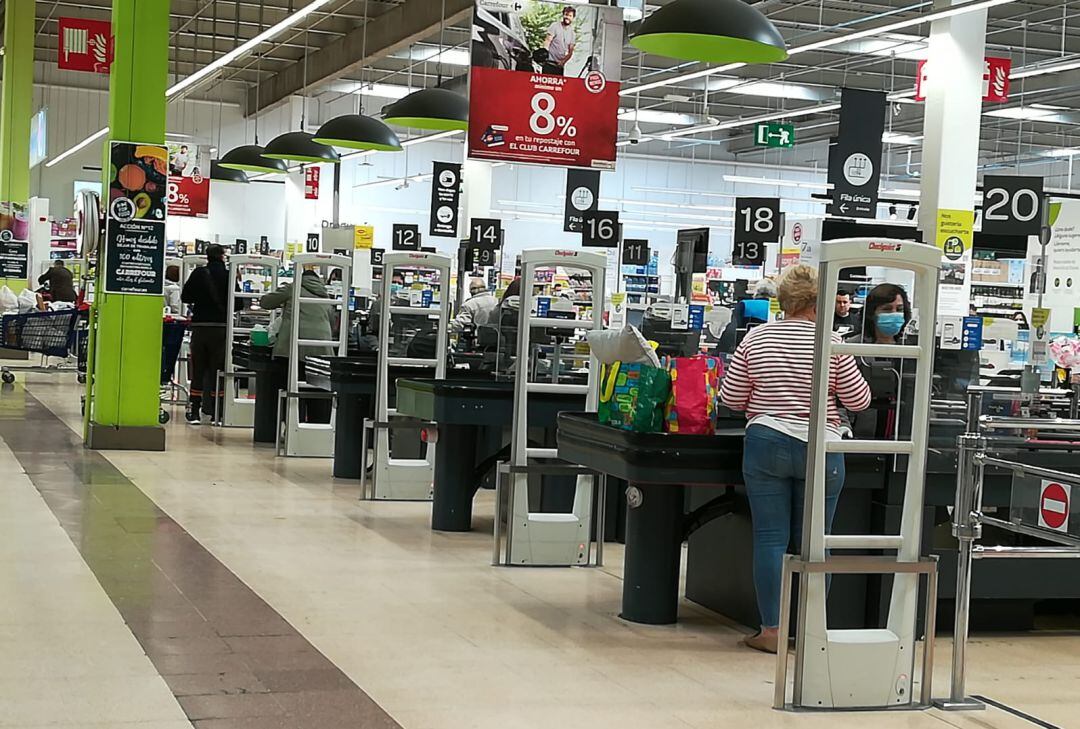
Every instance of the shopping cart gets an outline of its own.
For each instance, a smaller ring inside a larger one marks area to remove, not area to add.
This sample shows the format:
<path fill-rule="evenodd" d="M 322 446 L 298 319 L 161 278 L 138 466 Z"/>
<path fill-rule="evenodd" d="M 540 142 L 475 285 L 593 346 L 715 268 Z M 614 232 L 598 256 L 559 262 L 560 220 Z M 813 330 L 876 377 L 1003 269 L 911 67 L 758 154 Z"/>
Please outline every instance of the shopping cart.
<path fill-rule="evenodd" d="M 184 383 L 177 375 L 177 363 L 180 357 L 188 327 L 188 321 L 167 317 L 163 320 L 160 389 L 160 399 L 162 404 L 185 404 L 188 400 L 188 390 Z M 160 422 L 168 422 L 169 416 L 167 411 L 161 410 Z"/>
<path fill-rule="evenodd" d="M 20 314 L 4 315 L 0 320 L 0 346 L 8 349 L 41 354 L 39 364 L 16 365 L 8 364 L 0 366 L 0 379 L 7 384 L 14 383 L 16 371 L 53 373 L 64 372 L 74 372 L 78 370 L 78 352 L 75 331 L 81 315 L 76 308 L 57 311 L 37 311 Z M 62 362 L 50 363 L 48 358 L 62 358 Z"/>

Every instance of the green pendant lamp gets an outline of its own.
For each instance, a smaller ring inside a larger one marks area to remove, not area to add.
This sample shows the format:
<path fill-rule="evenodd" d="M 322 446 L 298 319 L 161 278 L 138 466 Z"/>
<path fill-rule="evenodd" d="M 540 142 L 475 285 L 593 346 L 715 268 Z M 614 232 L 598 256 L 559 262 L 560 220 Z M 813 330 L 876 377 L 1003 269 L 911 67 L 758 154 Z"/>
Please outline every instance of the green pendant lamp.
<path fill-rule="evenodd" d="M 250 144 L 235 148 L 226 153 L 219 161 L 219 167 L 229 170 L 238 170 L 244 172 L 272 174 L 285 174 L 289 171 L 283 160 L 264 157 L 264 148 L 256 144 Z"/>
<path fill-rule="evenodd" d="M 384 123 L 372 117 L 359 114 L 347 114 L 330 120 L 323 124 L 313 136 L 313 141 L 325 145 L 356 150 L 402 151 L 401 143 L 396 134 Z"/>
<path fill-rule="evenodd" d="M 244 184 L 249 183 L 249 179 L 244 171 L 237 169 L 232 169 L 221 167 L 218 160 L 211 160 L 211 171 L 210 178 L 214 181 Z"/>
<path fill-rule="evenodd" d="M 301 131 L 292 131 L 280 135 L 271 140 L 266 146 L 264 155 L 270 159 L 283 160 L 305 163 L 340 163 L 340 155 L 331 147 L 314 141 L 312 134 Z"/>
<path fill-rule="evenodd" d="M 643 52 L 682 60 L 723 64 L 732 63 L 770 63 L 786 60 L 788 54 L 783 38 L 773 24 L 760 11 L 740 0 L 675 0 L 655 11 L 641 22 L 629 44 Z"/>
<path fill-rule="evenodd" d="M 384 121 L 393 125 L 420 129 L 446 131 L 464 131 L 468 129 L 468 100 L 463 95 L 441 88 L 434 87 L 417 91 L 387 106 L 383 113 Z"/>

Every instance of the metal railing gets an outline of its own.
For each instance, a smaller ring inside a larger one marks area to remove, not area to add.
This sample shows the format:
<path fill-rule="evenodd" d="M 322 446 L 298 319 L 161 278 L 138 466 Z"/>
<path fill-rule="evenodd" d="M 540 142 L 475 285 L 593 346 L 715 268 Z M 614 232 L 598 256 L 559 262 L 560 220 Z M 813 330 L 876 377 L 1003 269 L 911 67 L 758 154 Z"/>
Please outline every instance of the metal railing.
<path fill-rule="evenodd" d="M 1080 485 L 1080 475 L 1040 467 L 988 455 L 989 440 L 984 433 L 988 431 L 1013 430 L 1080 432 L 1080 420 L 1073 419 L 988 416 L 981 414 L 982 396 L 986 390 L 979 388 L 969 393 L 967 432 L 958 437 L 957 485 L 953 515 L 952 534 L 959 541 L 950 691 L 949 698 L 934 701 L 938 708 L 955 711 L 985 709 L 985 703 L 966 695 L 967 642 L 969 637 L 972 565 L 975 559 L 1036 558 L 1045 559 L 1080 558 L 1080 539 L 1024 523 L 1018 519 L 1005 520 L 987 516 L 982 511 L 984 471 L 988 467 L 1003 469 L 1021 477 L 1030 476 Z M 979 546 L 983 524 L 1009 532 L 1039 538 L 1060 546 Z M 1059 391 L 1034 393 L 1034 397 L 1057 395 Z"/>

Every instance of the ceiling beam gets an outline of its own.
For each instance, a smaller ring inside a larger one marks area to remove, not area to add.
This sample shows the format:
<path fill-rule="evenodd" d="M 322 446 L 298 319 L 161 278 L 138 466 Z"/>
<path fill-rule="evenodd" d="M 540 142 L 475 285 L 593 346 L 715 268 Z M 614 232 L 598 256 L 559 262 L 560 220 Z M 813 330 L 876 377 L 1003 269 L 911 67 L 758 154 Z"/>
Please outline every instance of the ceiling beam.
<path fill-rule="evenodd" d="M 366 27 L 366 57 L 364 56 L 365 26 L 357 27 L 344 36 L 311 53 L 307 60 L 306 83 L 307 88 L 338 78 L 360 65 L 369 64 L 425 38 L 438 30 L 443 20 L 440 16 L 441 4 L 427 0 L 407 0 L 400 5 L 370 20 Z M 260 90 L 249 89 L 245 114 L 250 115 L 280 104 L 290 96 L 305 92 L 304 63 L 302 59 L 262 83 Z M 472 9 L 474 0 L 445 0 L 445 26 L 463 19 Z"/>

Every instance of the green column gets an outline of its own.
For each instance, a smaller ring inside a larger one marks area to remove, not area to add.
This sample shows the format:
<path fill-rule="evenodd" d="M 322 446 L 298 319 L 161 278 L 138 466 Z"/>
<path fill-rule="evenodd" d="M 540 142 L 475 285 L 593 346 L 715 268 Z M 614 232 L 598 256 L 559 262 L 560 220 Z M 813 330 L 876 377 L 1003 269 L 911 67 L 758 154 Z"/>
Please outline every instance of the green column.
<path fill-rule="evenodd" d="M 3 82 L 0 86 L 0 200 L 27 204 L 30 189 L 29 159 L 29 142 L 33 86 L 34 32 L 35 0 L 8 0 L 5 5 L 4 29 Z M 26 288 L 26 281 L 0 278 L 0 285 L 7 285 L 17 292 Z"/>
<path fill-rule="evenodd" d="M 163 301 L 160 297 L 103 293 L 104 273 L 99 265 L 93 320 L 90 373 L 88 379 L 85 437 L 88 447 L 151 450 L 164 450 L 165 434 L 158 422 L 162 316 Z M 110 79 L 109 110 L 109 140 L 163 144 L 165 140 L 170 1 L 166 0 L 113 0 L 112 21 L 115 49 Z M 110 164 L 107 139 L 103 159 L 104 191 L 108 188 Z"/>

